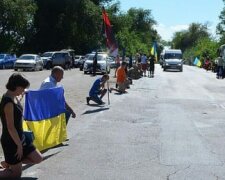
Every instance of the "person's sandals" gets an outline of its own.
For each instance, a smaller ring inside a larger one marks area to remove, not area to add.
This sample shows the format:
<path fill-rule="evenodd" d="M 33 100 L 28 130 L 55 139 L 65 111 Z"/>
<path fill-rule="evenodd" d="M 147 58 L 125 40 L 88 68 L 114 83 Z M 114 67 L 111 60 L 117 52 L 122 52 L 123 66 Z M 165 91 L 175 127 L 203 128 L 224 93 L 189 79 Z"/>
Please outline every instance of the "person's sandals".
<path fill-rule="evenodd" d="M 8 165 L 9 164 L 4 161 L 1 161 L 0 165 L 0 169 L 9 169 L 11 167 Z"/>

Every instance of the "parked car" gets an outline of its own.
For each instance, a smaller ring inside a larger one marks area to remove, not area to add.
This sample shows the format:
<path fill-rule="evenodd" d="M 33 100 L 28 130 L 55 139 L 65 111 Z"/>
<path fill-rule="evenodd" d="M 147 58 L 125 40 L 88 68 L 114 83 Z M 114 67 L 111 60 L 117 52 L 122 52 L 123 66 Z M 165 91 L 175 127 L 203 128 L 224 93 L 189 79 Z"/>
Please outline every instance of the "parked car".
<path fill-rule="evenodd" d="M 108 57 L 108 56 L 109 55 L 105 54 L 102 53 L 97 55 L 97 67 L 96 72 L 102 73 L 103 74 L 107 73 L 108 75 L 110 72 L 110 65 Z M 93 59 L 95 55 L 95 53 L 93 53 L 88 56 L 88 57 L 85 61 L 83 69 L 85 75 L 87 72 L 92 73 L 93 67 Z"/>
<path fill-rule="evenodd" d="M 75 50 L 71 49 L 63 49 L 60 51 L 64 51 L 68 52 L 71 59 L 70 67 L 68 68 L 73 68 L 74 67 L 75 55 Z"/>
<path fill-rule="evenodd" d="M 80 59 L 78 63 L 79 65 L 80 71 L 83 71 L 84 64 L 87 59 L 88 59 L 89 55 L 90 55 L 92 54 L 87 54 L 82 58 Z"/>
<path fill-rule="evenodd" d="M 110 68 L 116 68 L 117 66 L 116 61 L 115 63 L 115 58 L 110 56 L 109 55 L 108 60 L 110 64 Z"/>
<path fill-rule="evenodd" d="M 54 55 L 55 51 L 51 52 L 46 52 L 41 55 L 42 61 L 43 59 L 44 68 L 48 69 L 52 68 L 52 56 Z"/>
<path fill-rule="evenodd" d="M 69 69 L 71 67 L 72 63 L 72 58 L 69 53 L 68 51 L 56 51 L 53 55 L 51 59 L 52 61 L 52 65 L 51 65 L 52 67 L 56 66 L 60 66 L 64 68 L 65 69 Z"/>
<path fill-rule="evenodd" d="M 78 55 L 77 54 L 74 58 L 74 64 L 73 64 L 75 68 L 76 68 L 80 66 L 81 59 L 84 59 L 84 56 Z"/>
<path fill-rule="evenodd" d="M 17 71 L 18 69 L 27 70 L 32 70 L 34 71 L 39 70 L 43 70 L 43 65 L 44 67 L 43 61 L 39 55 L 35 54 L 24 54 L 20 56 L 16 61 L 14 65 L 14 70 Z"/>
<path fill-rule="evenodd" d="M 6 69 L 13 68 L 14 66 L 15 60 L 16 62 L 16 57 L 15 55 L 7 54 L 0 54 L 0 69 Z"/>

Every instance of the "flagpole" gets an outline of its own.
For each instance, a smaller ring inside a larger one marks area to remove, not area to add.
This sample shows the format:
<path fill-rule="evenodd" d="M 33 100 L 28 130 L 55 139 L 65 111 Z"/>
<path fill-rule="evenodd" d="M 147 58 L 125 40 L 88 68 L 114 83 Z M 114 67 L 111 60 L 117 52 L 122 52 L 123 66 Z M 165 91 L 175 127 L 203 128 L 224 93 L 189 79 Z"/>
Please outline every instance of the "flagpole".
<path fill-rule="evenodd" d="M 108 98 L 108 105 L 110 105 L 109 92 L 109 83 L 107 79 L 107 86 Z"/>

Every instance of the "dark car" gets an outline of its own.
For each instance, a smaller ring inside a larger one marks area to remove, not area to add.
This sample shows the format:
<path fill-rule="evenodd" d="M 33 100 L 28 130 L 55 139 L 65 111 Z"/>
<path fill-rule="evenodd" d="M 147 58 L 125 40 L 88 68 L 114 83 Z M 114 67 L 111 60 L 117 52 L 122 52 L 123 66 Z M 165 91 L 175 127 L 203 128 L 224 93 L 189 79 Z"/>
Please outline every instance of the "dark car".
<path fill-rule="evenodd" d="M 14 64 L 16 60 L 17 59 L 15 55 L 7 54 L 0 54 L 0 69 L 6 69 L 13 68 L 14 66 Z"/>
<path fill-rule="evenodd" d="M 58 51 L 54 53 L 51 59 L 52 61 L 52 67 L 56 66 L 60 66 L 64 68 L 64 69 L 68 69 L 71 68 L 72 62 L 72 58 L 69 53 L 68 51 Z"/>
<path fill-rule="evenodd" d="M 55 52 L 56 51 L 52 51 L 50 52 L 46 52 L 41 55 L 41 59 L 42 59 L 44 64 L 44 68 L 49 69 L 52 67 L 52 59 L 51 59 Z"/>
<path fill-rule="evenodd" d="M 74 66 L 75 61 L 74 63 L 75 59 L 75 50 L 71 49 L 63 49 L 60 51 L 68 52 L 71 59 L 71 62 L 69 66 L 71 66 L 68 68 L 73 68 Z"/>

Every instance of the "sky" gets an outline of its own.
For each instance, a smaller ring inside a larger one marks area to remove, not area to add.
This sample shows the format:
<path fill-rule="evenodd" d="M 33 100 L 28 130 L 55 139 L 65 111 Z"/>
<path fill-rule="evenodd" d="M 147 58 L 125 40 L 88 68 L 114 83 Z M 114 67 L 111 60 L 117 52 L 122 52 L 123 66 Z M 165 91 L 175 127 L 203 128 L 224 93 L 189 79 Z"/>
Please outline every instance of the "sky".
<path fill-rule="evenodd" d="M 155 27 L 162 38 L 164 40 L 168 41 L 172 39 L 174 32 L 184 30 L 188 28 L 191 23 L 201 23 L 203 24 L 207 22 L 209 23 L 210 34 L 211 32 L 215 37 L 215 32 L 216 26 L 219 22 L 219 16 L 222 10 L 223 10 L 224 4 L 222 0 L 120 0 L 120 8 L 124 13 L 128 10 L 133 7 L 137 8 L 150 9 L 153 17 L 157 22 L 157 26 Z"/>

